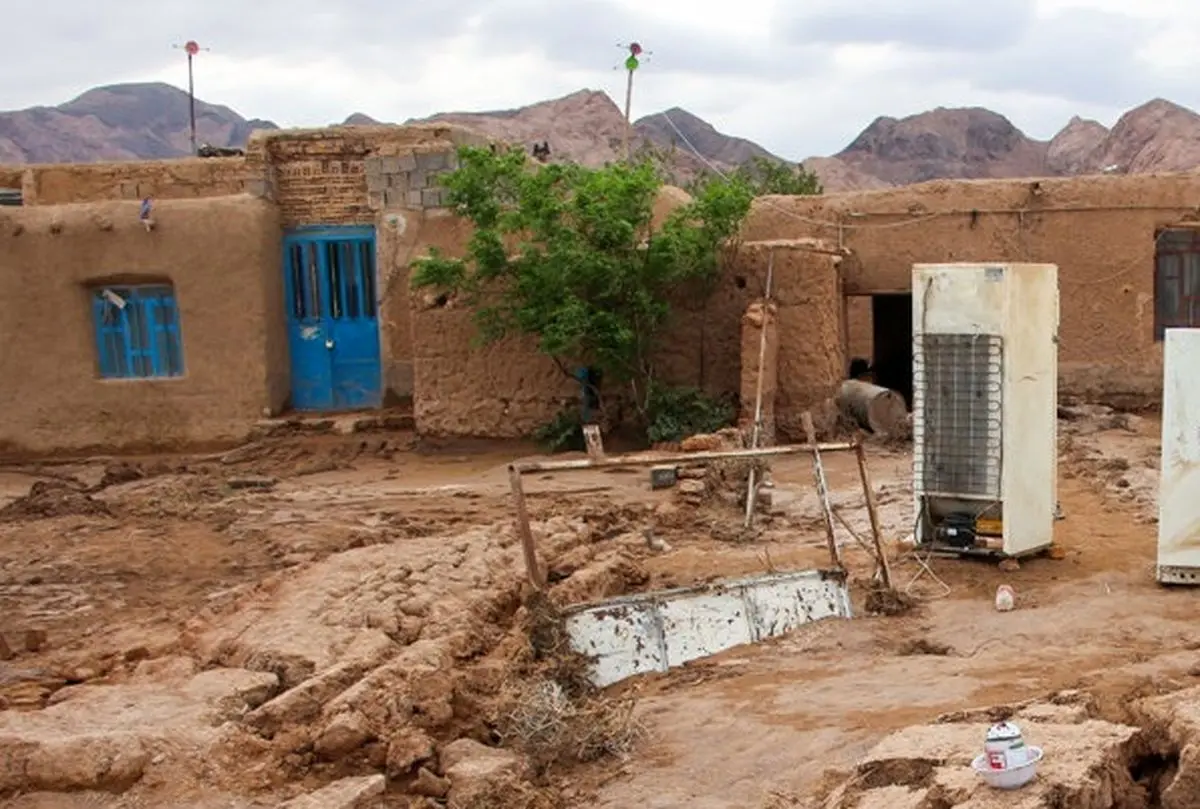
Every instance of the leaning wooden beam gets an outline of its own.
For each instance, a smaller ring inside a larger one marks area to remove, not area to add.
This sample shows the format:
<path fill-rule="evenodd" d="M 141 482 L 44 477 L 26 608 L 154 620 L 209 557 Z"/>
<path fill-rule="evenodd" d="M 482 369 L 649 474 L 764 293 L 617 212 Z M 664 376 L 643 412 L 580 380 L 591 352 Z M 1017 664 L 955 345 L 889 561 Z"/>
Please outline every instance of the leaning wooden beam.
<path fill-rule="evenodd" d="M 772 248 L 768 255 L 768 265 L 764 296 L 762 300 L 762 320 L 760 326 L 760 339 L 757 371 L 754 416 L 750 445 L 751 449 L 757 449 L 761 430 L 764 380 L 765 374 L 765 357 L 768 344 L 768 332 L 775 252 Z M 757 495 L 756 467 L 749 470 L 744 519 L 744 527 L 748 529 L 752 524 Z"/>
<path fill-rule="evenodd" d="M 837 544 L 833 517 L 821 455 L 821 447 L 816 441 L 816 432 L 811 413 L 806 411 L 802 416 L 802 424 L 809 443 L 803 449 L 811 453 L 814 477 L 819 503 L 822 509 L 828 547 L 833 565 L 838 568 L 844 568 Z M 855 445 L 848 445 L 852 450 Z"/>
<path fill-rule="evenodd" d="M 737 450 L 628 456 L 610 456 L 600 459 L 516 462 L 510 466 L 520 473 L 559 472 L 603 468 L 653 466 L 674 463 L 688 464 L 737 459 L 805 454 L 812 452 L 815 446 L 808 444 Z M 816 449 L 823 452 L 853 451 L 855 445 L 851 443 L 816 444 Z"/>
<path fill-rule="evenodd" d="M 868 512 L 880 580 L 884 587 L 890 590 L 892 586 L 890 567 L 884 546 L 878 513 L 878 508 L 873 487 L 866 462 L 865 451 L 860 441 L 856 444 L 855 453 Z"/>
<path fill-rule="evenodd" d="M 509 475 L 515 510 L 515 529 L 522 545 L 524 560 L 529 581 L 536 590 L 543 590 L 546 584 L 546 579 L 538 560 L 523 489 L 520 470 L 515 465 L 509 465 Z"/>

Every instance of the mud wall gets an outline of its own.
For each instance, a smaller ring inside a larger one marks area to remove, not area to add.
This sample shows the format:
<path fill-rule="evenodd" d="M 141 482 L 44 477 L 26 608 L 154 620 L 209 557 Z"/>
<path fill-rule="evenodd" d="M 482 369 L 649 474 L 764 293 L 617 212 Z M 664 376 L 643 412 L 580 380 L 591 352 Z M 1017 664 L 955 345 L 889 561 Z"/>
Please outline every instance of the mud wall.
<path fill-rule="evenodd" d="M 273 205 L 246 195 L 198 200 L 161 200 L 155 208 L 155 230 L 147 232 L 138 219 L 138 201 L 0 209 L 0 298 L 9 303 L 6 316 L 0 319 L 0 378 L 8 381 L 0 387 L 0 447 L 7 451 L 49 452 L 59 450 L 154 448 L 240 439 L 266 411 L 281 407 L 288 385 L 281 303 L 279 226 Z M 163 282 L 173 283 L 180 314 L 184 376 L 168 379 L 100 379 L 90 294 L 94 284 Z"/>
<path fill-rule="evenodd" d="M 256 193 L 260 191 L 242 158 L 189 158 L 176 160 L 78 164 L 50 164 L 26 166 L 0 166 L 0 187 L 21 188 L 23 205 L 56 205 L 81 202 L 142 199 L 149 196 L 158 199 L 178 199 L 235 195 L 245 192 Z"/>
<path fill-rule="evenodd" d="M 741 335 L 742 345 L 739 426 L 746 430 L 753 430 L 756 420 L 761 424 L 759 446 L 774 445 L 777 433 L 775 407 L 777 397 L 779 348 L 776 304 L 763 301 L 751 303 L 743 317 Z"/>
<path fill-rule="evenodd" d="M 842 301 L 840 293 L 839 261 L 828 244 L 806 241 L 746 242 L 728 271 L 736 278 L 753 278 L 757 288 L 764 288 L 768 266 L 772 267 L 772 298 L 776 304 L 777 376 L 774 411 L 776 434 L 781 441 L 803 441 L 804 435 L 801 418 L 805 411 L 820 411 L 835 393 L 843 378 L 846 362 L 842 342 Z M 748 356 L 743 352 L 735 361 L 744 364 Z"/>
<path fill-rule="evenodd" d="M 747 239 L 817 236 L 840 240 L 855 254 L 842 270 L 847 295 L 909 291 L 911 264 L 923 262 L 986 261 L 1052 262 L 1059 266 L 1061 310 L 1060 343 L 1060 383 L 1063 393 L 1121 404 L 1155 403 L 1161 391 L 1161 344 L 1153 339 L 1155 232 L 1162 227 L 1188 223 L 1199 227 L 1200 175 L 1171 175 L 959 182 L 939 181 L 910 187 L 809 198 L 774 198 L 758 201 L 747 225 Z M 859 326 L 850 341 L 860 351 Z"/>
<path fill-rule="evenodd" d="M 452 300 L 440 300 L 433 293 L 416 293 L 412 308 L 415 367 L 414 407 L 418 429 L 427 434 L 493 437 L 524 437 L 579 400 L 579 387 L 550 360 L 538 353 L 532 340 L 511 340 L 479 347 L 473 315 Z M 671 321 L 653 349 L 656 368 L 666 383 L 699 387 L 711 393 L 738 393 L 741 387 L 741 320 L 749 304 L 763 293 L 766 263 L 759 267 L 752 263 L 722 273 L 708 296 L 682 291 L 673 303 Z M 452 255 L 461 254 L 470 230 L 442 211 L 426 212 L 420 244 L 440 245 Z M 653 224 L 691 199 L 677 188 L 664 188 L 654 206 Z"/>

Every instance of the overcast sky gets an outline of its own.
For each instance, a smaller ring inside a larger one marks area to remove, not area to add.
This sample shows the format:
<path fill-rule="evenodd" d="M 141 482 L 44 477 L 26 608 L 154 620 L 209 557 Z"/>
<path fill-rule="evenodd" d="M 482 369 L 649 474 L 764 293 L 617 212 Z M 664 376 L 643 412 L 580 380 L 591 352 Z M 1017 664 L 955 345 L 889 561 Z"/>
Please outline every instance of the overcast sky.
<path fill-rule="evenodd" d="M 196 58 L 197 97 L 285 125 L 326 125 L 359 110 L 382 120 L 399 121 L 440 111 L 506 109 L 592 87 L 620 99 L 625 87 L 617 44 L 637 40 L 652 54 L 636 76 L 634 116 L 678 105 L 701 116 L 728 134 L 741 134 L 790 159 L 838 151 L 879 114 L 899 117 L 939 106 L 980 105 L 1002 112 L 1032 136 L 1049 138 L 1075 113 L 1111 124 L 1123 110 L 1158 96 L 1199 108 L 1200 18 L 1189 0 L 755 0 L 186 0 L 3 0 L 5 29 L 22 35 L 6 37 L 0 68 L 0 110 L 59 103 L 95 85 L 160 79 L 186 88 L 185 59 L 173 46 L 192 38 L 211 49 Z"/>

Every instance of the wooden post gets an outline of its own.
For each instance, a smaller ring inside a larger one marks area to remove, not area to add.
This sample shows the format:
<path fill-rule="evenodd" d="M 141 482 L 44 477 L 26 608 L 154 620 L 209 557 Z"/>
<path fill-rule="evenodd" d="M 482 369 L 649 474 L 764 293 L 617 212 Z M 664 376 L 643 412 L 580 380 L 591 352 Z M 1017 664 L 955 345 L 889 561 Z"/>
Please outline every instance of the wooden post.
<path fill-rule="evenodd" d="M 515 509 L 515 529 L 522 545 L 525 564 L 530 584 L 539 591 L 544 589 L 546 581 L 538 561 L 523 489 L 521 473 L 516 465 L 509 465 L 509 475 Z"/>
<path fill-rule="evenodd" d="M 761 431 L 763 390 L 765 371 L 765 357 L 768 340 L 767 328 L 770 315 L 769 309 L 773 277 L 774 248 L 768 252 L 768 264 L 764 296 L 762 300 L 762 317 L 756 386 L 756 395 L 750 449 L 757 449 Z M 752 466 L 749 472 L 744 522 L 744 528 L 751 528 L 757 497 L 756 469 Z"/>
<path fill-rule="evenodd" d="M 816 432 L 811 413 L 806 411 L 802 416 L 802 422 L 809 448 L 812 454 L 814 475 L 819 501 L 822 509 L 826 532 L 827 540 L 832 562 L 836 567 L 843 567 L 836 541 L 834 523 L 819 446 L 816 440 Z"/>
<path fill-rule="evenodd" d="M 892 589 L 890 567 L 882 538 L 875 496 L 867 465 L 864 448 L 861 441 L 856 444 L 855 453 L 871 526 L 877 563 L 877 567 L 881 582 L 888 590 Z"/>

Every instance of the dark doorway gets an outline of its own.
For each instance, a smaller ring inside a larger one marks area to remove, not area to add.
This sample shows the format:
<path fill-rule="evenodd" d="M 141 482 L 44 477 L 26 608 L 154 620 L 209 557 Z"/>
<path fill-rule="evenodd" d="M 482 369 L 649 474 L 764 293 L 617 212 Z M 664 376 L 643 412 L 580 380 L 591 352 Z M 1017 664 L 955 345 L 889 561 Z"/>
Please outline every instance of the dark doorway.
<path fill-rule="evenodd" d="M 912 366 L 912 299 L 910 294 L 885 294 L 872 296 L 873 348 L 873 365 L 876 384 L 896 391 L 902 394 L 910 411 L 912 406 L 913 379 Z"/>

